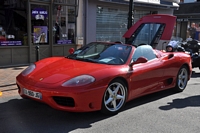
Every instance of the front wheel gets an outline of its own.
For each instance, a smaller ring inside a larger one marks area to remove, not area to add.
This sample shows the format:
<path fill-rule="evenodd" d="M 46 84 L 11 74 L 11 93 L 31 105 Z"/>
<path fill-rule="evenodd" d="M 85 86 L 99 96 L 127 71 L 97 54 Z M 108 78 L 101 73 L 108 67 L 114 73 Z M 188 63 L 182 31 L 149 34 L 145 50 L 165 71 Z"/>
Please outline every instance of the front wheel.
<path fill-rule="evenodd" d="M 177 77 L 176 81 L 176 85 L 175 90 L 178 92 L 182 92 L 185 88 L 187 86 L 188 78 L 188 70 L 186 66 L 182 66 L 179 71 Z"/>
<path fill-rule="evenodd" d="M 101 112 L 109 115 L 113 115 L 119 112 L 121 108 L 125 105 L 127 94 L 127 88 L 125 84 L 121 80 L 117 79 L 117 80 L 112 81 L 107 88 L 104 94 L 102 101 L 102 107 Z"/>

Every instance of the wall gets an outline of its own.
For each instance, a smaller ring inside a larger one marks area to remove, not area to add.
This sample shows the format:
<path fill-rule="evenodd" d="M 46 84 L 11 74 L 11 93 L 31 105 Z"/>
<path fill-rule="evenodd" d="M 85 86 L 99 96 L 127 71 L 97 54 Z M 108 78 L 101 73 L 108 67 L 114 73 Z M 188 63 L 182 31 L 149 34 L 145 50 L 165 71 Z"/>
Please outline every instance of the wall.
<path fill-rule="evenodd" d="M 87 21 L 86 28 L 86 44 L 90 42 L 96 41 L 96 4 L 94 0 L 88 0 L 88 8 L 86 10 L 87 13 L 86 18 L 86 23 Z"/>
<path fill-rule="evenodd" d="M 128 10 L 129 6 L 126 4 L 115 3 L 105 2 L 101 2 L 98 0 L 85 0 L 89 3 L 85 6 L 88 7 L 84 10 L 86 10 L 86 33 L 85 38 L 86 36 L 85 44 L 87 44 L 91 42 L 96 41 L 96 11 L 97 5 L 106 6 L 116 8 L 122 8 L 127 9 L 127 13 L 128 15 Z M 166 9 L 158 8 L 154 5 L 150 4 L 152 5 L 149 7 L 144 7 L 149 5 L 141 6 L 143 4 L 133 8 L 137 9 L 136 8 L 140 10 L 145 10 L 150 12 L 150 10 L 154 11 L 158 11 L 159 14 L 173 14 L 173 9 L 171 8 L 167 8 L 167 6 L 165 6 L 165 8 Z M 126 19 L 128 18 L 123 18 Z"/>

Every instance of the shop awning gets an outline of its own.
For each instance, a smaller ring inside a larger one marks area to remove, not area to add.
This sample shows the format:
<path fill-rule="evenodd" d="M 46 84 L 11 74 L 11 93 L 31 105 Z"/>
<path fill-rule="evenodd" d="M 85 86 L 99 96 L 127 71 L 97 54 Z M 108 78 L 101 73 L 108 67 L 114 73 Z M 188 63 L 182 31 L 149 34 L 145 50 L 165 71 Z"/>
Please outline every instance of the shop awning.
<path fill-rule="evenodd" d="M 155 8 L 164 9 L 170 9 L 168 8 L 172 9 L 177 10 L 179 6 L 178 4 L 173 2 L 168 2 L 171 0 L 166 1 L 168 0 L 157 0 L 156 2 L 147 0 L 133 0 L 134 2 L 134 6 L 143 7 Z M 113 3 L 123 4 L 127 4 L 127 5 L 129 4 L 129 0 L 100 0 L 98 1 Z"/>
<path fill-rule="evenodd" d="M 183 3 L 179 4 L 179 9 L 174 11 L 174 15 L 178 17 L 176 18 L 187 18 L 189 20 L 193 20 L 200 19 L 200 10 L 199 6 L 200 8 L 200 4 L 199 2 L 195 2 L 193 3 Z"/>
<path fill-rule="evenodd" d="M 200 9 L 199 6 L 200 8 L 200 3 L 199 2 L 196 2 L 192 3 L 180 3 L 179 5 L 179 9 L 178 10 L 174 12 L 174 14 L 179 15 L 192 14 L 196 13 L 200 13 Z"/>

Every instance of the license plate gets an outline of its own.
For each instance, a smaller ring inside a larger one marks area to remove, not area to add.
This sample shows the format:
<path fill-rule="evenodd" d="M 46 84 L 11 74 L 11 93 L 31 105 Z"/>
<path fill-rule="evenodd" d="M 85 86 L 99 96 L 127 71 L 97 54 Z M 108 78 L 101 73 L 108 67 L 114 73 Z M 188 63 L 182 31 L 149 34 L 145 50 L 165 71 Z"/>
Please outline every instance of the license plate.
<path fill-rule="evenodd" d="M 28 96 L 38 99 L 42 99 L 42 94 L 39 92 L 32 91 L 25 88 L 23 88 L 23 93 Z"/>

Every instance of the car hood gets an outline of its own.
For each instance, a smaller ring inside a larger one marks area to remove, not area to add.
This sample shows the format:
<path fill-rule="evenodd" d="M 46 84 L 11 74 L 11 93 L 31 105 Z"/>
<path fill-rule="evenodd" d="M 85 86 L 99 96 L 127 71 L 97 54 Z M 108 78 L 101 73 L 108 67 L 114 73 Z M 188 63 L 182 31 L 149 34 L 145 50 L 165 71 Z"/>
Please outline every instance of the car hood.
<path fill-rule="evenodd" d="M 36 69 L 29 75 L 29 79 L 31 79 L 35 81 L 38 81 L 43 83 L 54 84 L 58 82 L 63 82 L 77 76 L 85 74 L 89 74 L 89 75 L 96 71 L 100 70 L 105 69 L 108 67 L 112 67 L 109 65 L 94 63 L 80 61 L 64 58 L 63 59 L 53 62 L 52 63 L 42 67 L 42 68 L 37 69 L 37 65 L 36 63 Z M 40 65 L 44 62 L 40 62 L 39 66 Z"/>

